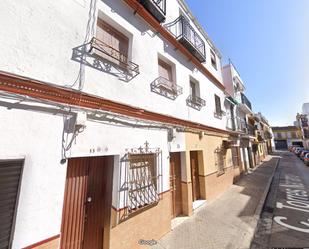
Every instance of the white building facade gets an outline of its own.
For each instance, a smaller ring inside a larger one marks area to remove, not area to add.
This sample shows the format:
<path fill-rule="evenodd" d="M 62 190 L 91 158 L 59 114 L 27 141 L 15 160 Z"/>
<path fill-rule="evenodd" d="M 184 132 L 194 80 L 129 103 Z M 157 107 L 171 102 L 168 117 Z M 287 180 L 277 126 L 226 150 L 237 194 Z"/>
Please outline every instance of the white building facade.
<path fill-rule="evenodd" d="M 226 91 L 221 69 L 221 55 L 182 0 L 161 1 L 113 0 L 25 1 L 5 0 L 0 3 L 0 42 L 2 49 L 0 60 L 0 134 L 2 142 L 0 153 L 0 177 L 9 192 L 3 192 L 6 197 L 0 200 L 9 203 L 6 210 L 0 208 L 0 212 L 7 212 L 5 245 L 9 248 L 92 248 L 117 249 L 140 248 L 143 240 L 158 239 L 171 229 L 171 220 L 179 215 L 191 215 L 198 201 L 214 198 L 232 184 L 234 178 L 233 149 L 227 145 L 230 139 L 231 131 L 227 129 Z M 247 103 L 235 96 L 236 100 L 248 109 Z M 238 157 L 247 158 L 245 149 Z"/>
<path fill-rule="evenodd" d="M 192 172 L 194 164 L 207 159 L 193 149 L 188 149 L 187 143 L 197 136 L 198 141 L 206 140 L 206 132 L 216 137 L 218 146 L 228 137 L 225 117 L 221 111 L 221 105 L 225 98 L 219 53 L 182 1 L 162 1 L 163 6 L 156 6 L 154 1 L 119 1 L 73 0 L 60 2 L 42 1 L 4 1 L 0 3 L 0 41 L 3 51 L 0 61 L 1 103 L 0 111 L 2 147 L 0 151 L 1 170 L 6 173 L 13 169 L 15 178 L 12 205 L 7 242 L 12 248 L 36 248 L 43 245 L 49 248 L 86 248 L 139 248 L 138 240 L 158 238 L 170 230 L 171 216 L 181 213 L 188 215 L 192 213 L 194 199 L 206 199 L 206 192 L 202 190 L 207 174 L 197 166 L 197 180 Z M 171 191 L 171 184 L 182 192 L 180 208 L 178 202 L 179 194 Z M 177 171 L 180 178 L 171 183 L 170 176 Z M 217 172 L 217 162 L 210 166 L 210 171 Z M 173 170 L 171 174 L 171 165 L 177 165 Z M 145 229 L 145 221 L 150 229 Z"/>

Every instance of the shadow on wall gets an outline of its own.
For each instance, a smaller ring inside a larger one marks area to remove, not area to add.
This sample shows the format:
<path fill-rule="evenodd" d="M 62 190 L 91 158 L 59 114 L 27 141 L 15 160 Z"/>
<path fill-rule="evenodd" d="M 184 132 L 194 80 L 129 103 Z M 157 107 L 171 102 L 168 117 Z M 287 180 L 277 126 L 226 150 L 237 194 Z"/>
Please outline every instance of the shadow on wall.
<path fill-rule="evenodd" d="M 131 80 L 139 74 L 138 68 L 134 67 L 132 70 L 129 65 L 126 67 L 122 67 L 104 58 L 93 53 L 92 52 L 91 42 L 86 44 L 73 48 L 72 57 L 71 59 L 75 61 L 80 63 L 82 65 L 88 66 L 95 69 L 108 74 L 115 76 L 120 80 L 127 82 Z"/>
<path fill-rule="evenodd" d="M 165 42 L 164 43 L 164 51 L 170 55 L 174 58 L 181 64 L 185 67 L 189 69 L 189 70 L 193 72 L 193 71 L 198 70 L 191 61 L 184 56 L 175 48 L 171 45 Z"/>
<path fill-rule="evenodd" d="M 22 110 L 36 112 L 42 114 L 57 116 L 63 117 L 63 126 L 61 144 L 60 149 L 61 147 L 61 158 L 59 159 L 60 163 L 65 163 L 66 159 L 66 152 L 70 149 L 73 142 L 80 131 L 76 131 L 76 113 L 72 113 L 70 109 L 67 110 L 58 108 L 57 107 L 39 106 L 38 105 L 29 103 L 25 104 L 21 103 L 23 101 L 27 101 L 27 99 L 23 100 L 17 99 L 16 98 L 17 102 L 13 103 L 12 102 L 0 101 L 0 107 L 5 107 L 8 111 L 13 110 Z M 11 97 L 8 97 L 4 95 L 3 97 L 8 98 L 12 100 L 15 98 Z"/>

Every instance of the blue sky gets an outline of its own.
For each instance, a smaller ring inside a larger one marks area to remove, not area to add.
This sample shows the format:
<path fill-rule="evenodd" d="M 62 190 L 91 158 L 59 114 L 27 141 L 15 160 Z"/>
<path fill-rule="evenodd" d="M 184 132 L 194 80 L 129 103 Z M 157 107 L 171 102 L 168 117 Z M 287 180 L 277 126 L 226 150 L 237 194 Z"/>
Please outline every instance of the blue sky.
<path fill-rule="evenodd" d="M 273 126 L 278 125 L 288 125 L 293 123 L 297 112 L 301 112 L 302 103 L 309 102 L 309 0 L 185 0 L 190 8 L 223 56 L 223 64 L 227 63 L 229 58 L 233 61 L 241 76 L 246 86 L 246 94 L 253 106 L 255 112 L 261 111 Z"/>

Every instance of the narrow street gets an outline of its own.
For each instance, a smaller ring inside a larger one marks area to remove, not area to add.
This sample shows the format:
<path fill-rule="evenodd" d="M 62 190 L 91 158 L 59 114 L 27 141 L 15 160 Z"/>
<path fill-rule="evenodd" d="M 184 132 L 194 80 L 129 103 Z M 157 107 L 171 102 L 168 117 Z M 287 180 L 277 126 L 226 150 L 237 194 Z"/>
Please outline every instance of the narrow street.
<path fill-rule="evenodd" d="M 261 165 L 250 172 L 237 182 L 232 185 L 225 193 L 196 210 L 193 216 L 185 218 L 183 222 L 172 229 L 172 231 L 159 240 L 156 245 L 151 246 L 152 249 L 221 249 L 225 248 L 234 249 L 248 249 L 255 231 L 271 179 L 278 161 L 278 156 L 268 156 Z"/>
<path fill-rule="evenodd" d="M 255 237 L 250 249 L 265 248 L 309 248 L 309 199 L 308 195 L 309 191 L 309 167 L 305 166 L 299 158 L 293 154 L 288 152 L 282 152 L 280 161 L 275 173 L 263 210 L 256 232 Z"/>

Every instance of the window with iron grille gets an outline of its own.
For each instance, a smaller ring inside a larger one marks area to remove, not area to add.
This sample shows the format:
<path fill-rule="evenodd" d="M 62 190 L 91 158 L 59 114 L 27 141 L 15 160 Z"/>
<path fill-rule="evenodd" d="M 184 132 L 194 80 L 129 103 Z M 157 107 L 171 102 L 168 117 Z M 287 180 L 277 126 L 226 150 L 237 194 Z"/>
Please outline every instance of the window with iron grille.
<path fill-rule="evenodd" d="M 222 148 L 218 147 L 215 151 L 216 162 L 217 170 L 218 173 L 216 174 L 220 175 L 225 173 L 225 150 Z"/>
<path fill-rule="evenodd" d="M 141 148 L 130 150 L 132 151 L 126 154 L 122 161 L 121 172 L 120 177 L 123 181 L 120 188 L 119 197 L 124 206 L 124 212 L 121 214 L 120 221 L 128 218 L 132 215 L 147 208 L 151 207 L 159 202 L 159 194 L 162 189 L 160 177 L 162 174 L 161 151 L 158 149 L 152 150 L 147 147 L 143 148 Z"/>

